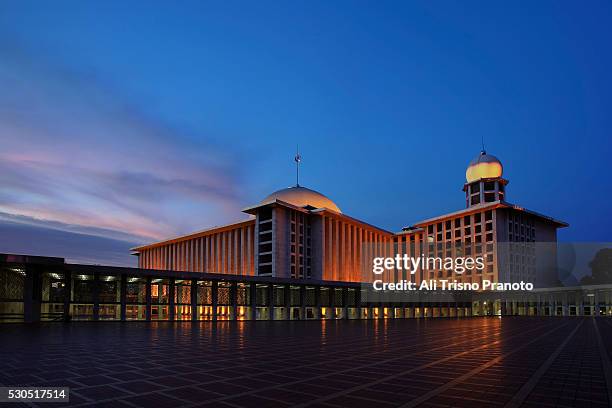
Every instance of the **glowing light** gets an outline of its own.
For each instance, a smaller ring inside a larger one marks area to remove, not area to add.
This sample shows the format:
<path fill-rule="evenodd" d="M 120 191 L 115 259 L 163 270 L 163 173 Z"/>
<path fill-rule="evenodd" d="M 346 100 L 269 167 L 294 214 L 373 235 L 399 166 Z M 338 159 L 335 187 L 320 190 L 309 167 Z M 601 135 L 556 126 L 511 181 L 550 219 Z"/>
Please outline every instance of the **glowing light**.
<path fill-rule="evenodd" d="M 497 162 L 481 162 L 474 165 L 469 166 L 466 171 L 466 179 L 468 183 L 469 183 L 485 178 L 497 178 L 502 176 L 503 169 L 501 164 Z"/>

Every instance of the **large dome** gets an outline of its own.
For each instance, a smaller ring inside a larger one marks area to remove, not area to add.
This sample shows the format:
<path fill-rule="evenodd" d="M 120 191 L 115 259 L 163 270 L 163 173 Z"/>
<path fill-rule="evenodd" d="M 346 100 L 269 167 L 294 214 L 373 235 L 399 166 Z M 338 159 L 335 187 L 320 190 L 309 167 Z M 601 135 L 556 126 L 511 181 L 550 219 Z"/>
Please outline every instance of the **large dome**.
<path fill-rule="evenodd" d="M 276 191 L 265 198 L 260 204 L 263 204 L 271 202 L 277 199 L 299 207 L 303 207 L 310 206 L 316 208 L 326 208 L 341 213 L 341 211 L 337 205 L 326 196 L 316 191 L 300 186 L 295 186 Z"/>
<path fill-rule="evenodd" d="M 485 178 L 497 178 L 502 177 L 503 171 L 502 163 L 495 156 L 488 154 L 483 150 L 477 157 L 470 162 L 466 172 L 466 179 L 468 183 L 470 183 Z"/>

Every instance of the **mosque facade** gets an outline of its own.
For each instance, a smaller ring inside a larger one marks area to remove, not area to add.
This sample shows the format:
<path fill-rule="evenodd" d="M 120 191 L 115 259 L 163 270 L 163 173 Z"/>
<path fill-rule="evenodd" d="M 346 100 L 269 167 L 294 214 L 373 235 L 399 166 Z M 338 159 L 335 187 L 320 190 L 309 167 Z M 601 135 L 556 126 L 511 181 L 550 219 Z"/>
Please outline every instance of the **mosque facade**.
<path fill-rule="evenodd" d="M 568 224 L 508 202 L 506 194 L 507 181 L 503 176 L 503 165 L 497 158 L 483 151 L 467 166 L 464 188 L 466 208 L 422 221 L 393 233 L 345 214 L 335 202 L 321 193 L 299 185 L 279 190 L 267 196 L 261 202 L 242 210 L 251 217 L 243 221 L 134 248 L 133 252 L 139 259 L 139 268 L 151 269 L 312 280 L 316 281 L 359 282 L 370 281 L 371 259 L 377 256 L 391 257 L 405 254 L 411 257 L 482 257 L 484 267 L 480 270 L 458 272 L 434 266 L 411 273 L 397 270 L 386 272 L 388 280 L 404 279 L 418 284 L 424 280 L 450 280 L 466 283 L 529 281 L 541 286 L 554 286 L 556 278 L 556 252 L 557 230 Z"/>
<path fill-rule="evenodd" d="M 134 248 L 133 252 L 138 258 L 138 268 L 66 263 L 64 259 L 0 253 L 0 322 L 26 322 L 80 320 L 97 321 L 151 321 L 357 319 L 529 315 L 547 316 L 612 315 L 612 288 L 608 285 L 564 287 L 557 282 L 557 230 L 568 224 L 509 202 L 502 164 L 497 158 L 483 151 L 468 166 L 464 186 L 465 208 L 425 220 L 392 232 L 347 215 L 328 197 L 298 184 L 272 193 L 258 203 L 243 210 L 247 218 L 242 221 Z M 373 295 L 374 279 L 418 285 L 428 282 L 453 282 L 470 285 L 487 282 L 533 282 L 536 289 L 503 292 L 471 290 L 438 291 L 442 286 L 397 297 L 388 291 Z M 482 259 L 482 269 L 460 271 L 456 268 L 423 268 L 413 273 L 394 267 L 375 277 L 372 272 L 373 259 L 403 257 L 414 259 L 422 257 L 459 259 L 473 257 Z"/>

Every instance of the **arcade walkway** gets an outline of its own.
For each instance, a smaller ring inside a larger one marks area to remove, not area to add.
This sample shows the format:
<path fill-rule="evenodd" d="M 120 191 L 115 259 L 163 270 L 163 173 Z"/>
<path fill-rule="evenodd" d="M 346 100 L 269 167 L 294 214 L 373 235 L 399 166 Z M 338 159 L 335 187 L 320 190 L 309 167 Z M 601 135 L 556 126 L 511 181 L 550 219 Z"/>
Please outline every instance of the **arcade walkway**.
<path fill-rule="evenodd" d="M 611 402 L 610 359 L 612 355 L 612 318 L 573 318 L 505 317 L 500 318 L 444 319 L 412 319 L 328 321 L 155 323 L 84 323 L 25 325 L 19 324 L 5 325 L 0 332 L 0 383 L 4 385 L 69 386 L 72 406 L 145 407 L 186 407 L 199 406 L 222 407 L 416 407 L 607 407 Z"/>

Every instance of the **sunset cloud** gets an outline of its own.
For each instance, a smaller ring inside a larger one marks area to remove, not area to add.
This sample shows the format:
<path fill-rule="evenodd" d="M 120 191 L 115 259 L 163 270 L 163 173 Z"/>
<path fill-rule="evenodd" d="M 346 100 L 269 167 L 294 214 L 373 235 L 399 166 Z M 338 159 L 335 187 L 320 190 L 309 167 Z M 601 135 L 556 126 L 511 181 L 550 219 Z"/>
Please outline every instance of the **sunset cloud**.
<path fill-rule="evenodd" d="M 77 72 L 40 57 L 34 57 L 21 49 L 0 44 L 0 138 L 3 144 L 0 153 L 0 211 L 3 219 L 14 223 L 71 232 L 75 231 L 112 239 L 127 236 L 130 242 L 147 242 L 209 226 L 210 219 L 220 222 L 234 220 L 243 203 L 238 195 L 240 179 L 235 167 L 241 152 L 227 147 L 220 147 L 205 136 L 167 123 L 164 119 L 150 115 L 91 72 Z"/>

